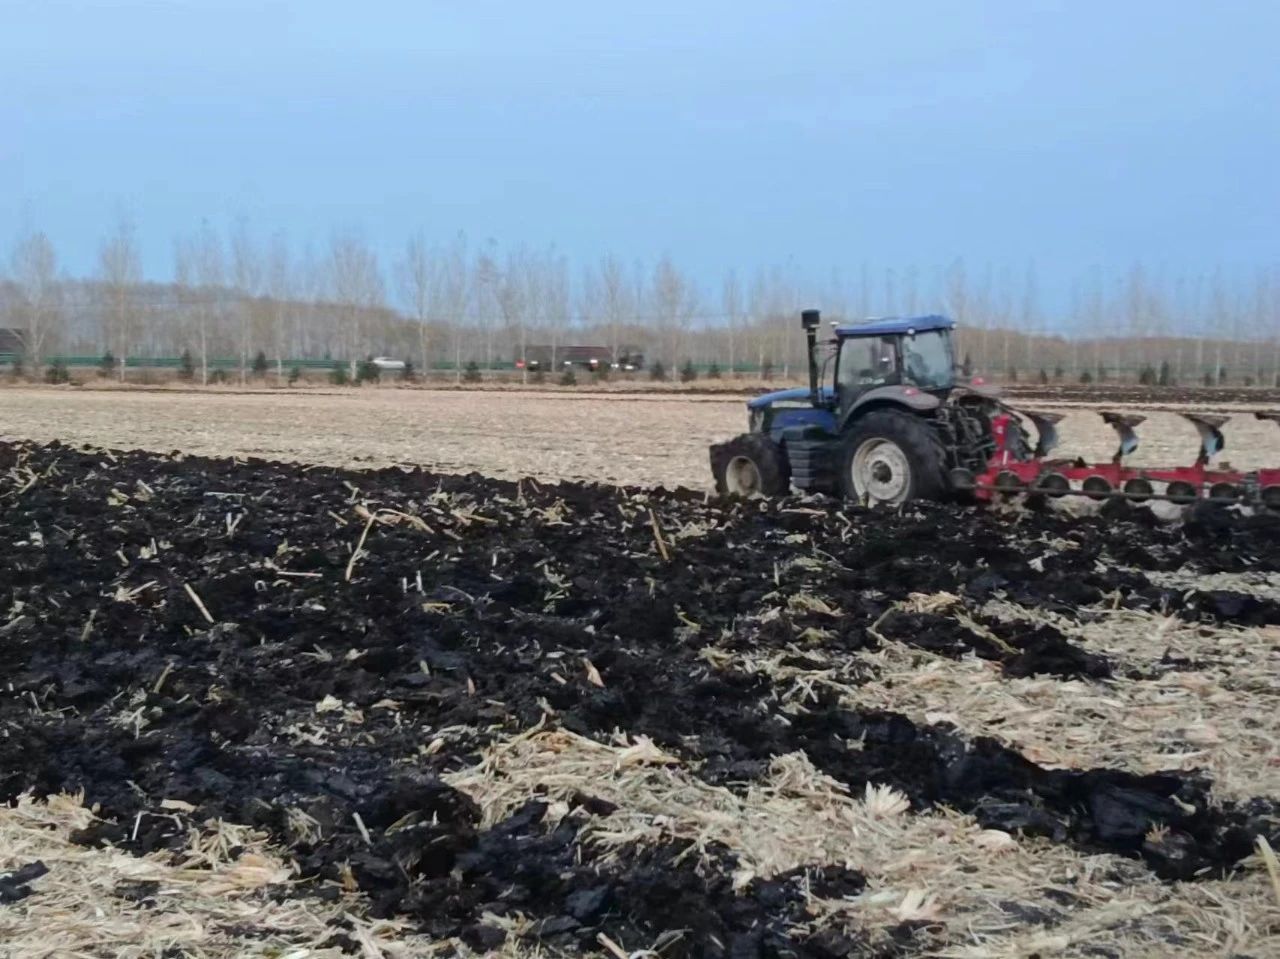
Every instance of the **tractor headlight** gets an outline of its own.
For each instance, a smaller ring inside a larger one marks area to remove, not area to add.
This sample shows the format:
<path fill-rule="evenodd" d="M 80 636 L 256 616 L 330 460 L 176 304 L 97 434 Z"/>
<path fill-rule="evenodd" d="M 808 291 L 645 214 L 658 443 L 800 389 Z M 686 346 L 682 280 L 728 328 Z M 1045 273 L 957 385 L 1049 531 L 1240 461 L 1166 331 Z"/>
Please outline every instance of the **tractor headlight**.
<path fill-rule="evenodd" d="M 760 433 L 764 432 L 765 415 L 765 410 L 761 408 L 749 410 L 749 421 L 748 432 L 753 433 Z"/>

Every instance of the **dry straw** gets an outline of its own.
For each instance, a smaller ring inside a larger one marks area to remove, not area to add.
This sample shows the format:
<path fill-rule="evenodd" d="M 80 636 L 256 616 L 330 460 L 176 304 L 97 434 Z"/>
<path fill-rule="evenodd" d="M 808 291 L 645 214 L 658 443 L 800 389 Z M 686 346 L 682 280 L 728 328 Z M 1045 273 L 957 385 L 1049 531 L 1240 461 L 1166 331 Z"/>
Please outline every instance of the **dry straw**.
<path fill-rule="evenodd" d="M 540 729 L 491 746 L 477 766 L 450 776 L 452 783 L 478 801 L 486 824 L 496 823 L 535 794 L 549 801 L 551 819 L 569 814 L 573 795 L 586 792 L 618 806 L 611 815 L 591 818 L 579 840 L 604 852 L 675 838 L 689 840 L 695 856 L 714 843 L 728 848 L 738 858 L 737 885 L 805 865 L 838 864 L 863 873 L 868 883 L 865 893 L 844 901 L 809 897 L 809 919 L 793 931 L 798 939 L 826 925 L 883 937 L 901 921 L 923 920 L 933 931 L 922 933 L 922 955 L 962 957 L 1052 955 L 1162 955 L 1192 945 L 1192 955 L 1263 954 L 1280 927 L 1280 910 L 1261 862 L 1249 861 L 1247 874 L 1231 880 L 1178 884 L 1160 882 L 1139 862 L 1108 855 L 1084 856 L 1065 846 L 982 828 L 972 818 L 944 809 L 926 814 L 912 813 L 904 796 L 875 784 L 856 796 L 819 771 L 800 753 L 775 758 L 763 779 L 736 791 L 707 784 L 687 765 L 643 738 L 597 742 L 565 731 Z"/>
<path fill-rule="evenodd" d="M 89 848 L 70 842 L 71 832 L 90 826 L 95 818 L 78 797 L 58 796 L 41 803 L 23 795 L 13 807 L 0 807 L 0 873 L 40 860 L 50 871 L 31 884 L 32 895 L 0 907 L 0 956 L 27 959 L 64 959 L 77 956 L 140 959 L 178 952 L 192 959 L 239 959 L 244 956 L 283 959 L 334 959 L 351 954 L 323 944 L 333 936 L 332 921 L 345 918 L 364 959 L 401 959 L 429 955 L 439 944 L 410 934 L 405 923 L 364 919 L 365 905 L 358 897 L 347 896 L 328 904 L 309 896 L 279 900 L 264 895 L 267 887 L 294 881 L 290 862 L 261 835 L 245 827 L 216 822 L 190 834 L 187 848 L 179 854 L 156 853 L 141 857 L 113 848 Z"/>
<path fill-rule="evenodd" d="M 1276 752 L 1280 729 L 1280 630 L 1193 625 L 1171 617 L 1124 609 L 1082 609 L 1079 622 L 996 600 L 981 609 L 982 616 L 1054 626 L 1072 643 L 1110 656 L 1117 675 L 1105 681 L 1040 676 L 1007 677 L 999 664 L 970 655 L 956 660 L 887 639 L 871 628 L 881 641 L 879 650 L 847 652 L 806 642 L 799 634 L 794 649 L 730 654 L 712 647 L 703 656 L 715 665 L 766 675 L 774 682 L 777 697 L 789 708 L 802 708 L 814 699 L 819 686 L 835 690 L 849 707 L 898 711 L 921 723 L 949 723 L 971 736 L 992 736 L 1042 765 L 1053 768 L 1119 767 L 1137 772 L 1204 769 L 1214 778 L 1216 795 L 1224 800 L 1280 795 L 1280 767 Z M 912 596 L 894 608 L 952 616 L 959 627 L 984 636 L 993 635 L 949 593 Z M 1194 662 L 1195 668 L 1161 668 L 1165 654 Z M 789 607 L 818 610 L 822 600 L 792 598 Z M 1128 678 L 1134 670 L 1144 678 Z"/>

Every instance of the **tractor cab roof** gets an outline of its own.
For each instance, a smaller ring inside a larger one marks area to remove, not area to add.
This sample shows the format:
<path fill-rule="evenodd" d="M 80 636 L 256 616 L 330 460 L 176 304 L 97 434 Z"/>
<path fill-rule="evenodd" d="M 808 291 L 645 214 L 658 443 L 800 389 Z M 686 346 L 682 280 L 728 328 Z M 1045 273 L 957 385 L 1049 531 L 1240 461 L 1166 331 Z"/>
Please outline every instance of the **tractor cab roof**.
<path fill-rule="evenodd" d="M 939 315 L 928 315 L 915 317 L 892 317 L 878 318 L 861 324 L 836 326 L 835 335 L 840 338 L 871 336 L 904 335 L 914 332 L 925 332 L 937 330 L 952 330 L 955 326 L 955 322 L 947 317 Z"/>

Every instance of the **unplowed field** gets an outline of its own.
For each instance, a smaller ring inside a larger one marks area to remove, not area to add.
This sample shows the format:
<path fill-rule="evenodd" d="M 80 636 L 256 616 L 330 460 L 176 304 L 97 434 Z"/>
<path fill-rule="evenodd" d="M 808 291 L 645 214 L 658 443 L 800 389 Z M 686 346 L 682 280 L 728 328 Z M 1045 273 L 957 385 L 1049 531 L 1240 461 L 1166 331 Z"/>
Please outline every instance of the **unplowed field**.
<path fill-rule="evenodd" d="M 742 397 L 679 395 L 373 389 L 330 392 L 153 392 L 0 388 L 0 436 L 217 456 L 254 456 L 342 466 L 413 464 L 445 472 L 474 472 L 507 478 L 572 479 L 651 487 L 709 487 L 708 446 L 744 430 L 747 421 Z M 1143 442 L 1132 463 L 1171 465 L 1192 463 L 1199 445 L 1196 430 L 1163 403 L 1136 409 L 1152 411 L 1139 433 Z M 1116 447 L 1115 435 L 1093 412 L 1079 408 L 1078 390 L 1060 400 L 1043 397 L 1026 400 L 1030 407 L 1068 411 L 1060 428 L 1063 454 L 1107 461 Z M 1236 413 L 1227 427 L 1226 461 L 1243 469 L 1280 464 L 1280 428 L 1252 417 L 1253 404 L 1233 403 L 1219 408 Z"/>

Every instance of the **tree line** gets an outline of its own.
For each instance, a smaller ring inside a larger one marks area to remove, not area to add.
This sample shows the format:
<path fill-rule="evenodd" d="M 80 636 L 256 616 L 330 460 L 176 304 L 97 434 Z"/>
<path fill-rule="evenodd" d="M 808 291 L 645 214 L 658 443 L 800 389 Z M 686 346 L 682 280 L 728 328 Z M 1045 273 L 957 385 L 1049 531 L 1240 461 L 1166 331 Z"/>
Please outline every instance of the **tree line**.
<path fill-rule="evenodd" d="M 1171 276 L 1136 265 L 1116 275 L 1097 270 L 1075 280 L 1067 306 L 1048 310 L 1040 301 L 1036 271 L 972 270 L 961 258 L 932 270 L 859 267 L 817 283 L 783 267 L 726 273 L 712 289 L 666 255 L 649 265 L 608 254 L 578 265 L 554 247 L 474 245 L 463 234 L 441 244 L 413 235 L 388 263 L 358 233 L 334 232 L 320 248 L 292 249 L 283 234 L 257 236 L 244 219 L 221 231 L 205 221 L 172 243 L 172 268 L 167 277 L 144 277 L 136 229 L 122 217 L 99 243 L 96 268 L 90 276 L 70 277 L 61 269 L 54 242 L 39 229 L 26 229 L 13 241 L 0 276 L 0 327 L 22 331 L 27 366 L 37 368 L 56 355 L 109 355 L 120 379 L 131 360 L 189 354 L 201 383 L 230 360 L 236 377 L 245 382 L 264 359 L 279 377 L 298 359 L 327 359 L 357 376 L 360 361 L 379 354 L 410 361 L 420 370 L 447 369 L 460 380 L 467 369 L 509 368 L 532 347 L 590 344 L 639 353 L 671 375 L 697 368 L 795 378 L 805 367 L 804 342 L 795 320 L 801 307 L 821 305 L 826 319 L 849 322 L 876 315 L 944 312 L 958 321 L 957 356 L 971 372 L 1002 378 L 1086 381 L 1111 378 L 1154 382 L 1276 383 L 1280 373 L 1280 267 L 1262 268 L 1246 279 L 1216 271 L 1197 277 Z"/>

